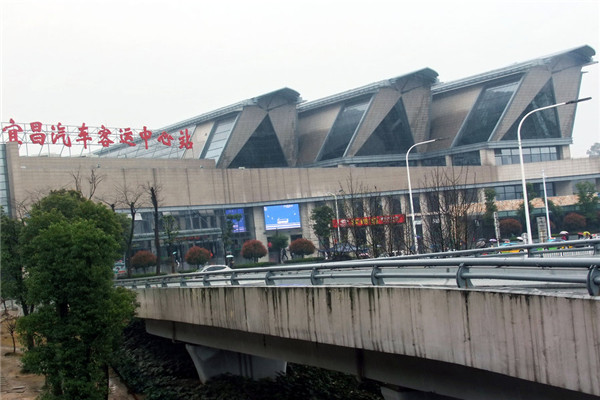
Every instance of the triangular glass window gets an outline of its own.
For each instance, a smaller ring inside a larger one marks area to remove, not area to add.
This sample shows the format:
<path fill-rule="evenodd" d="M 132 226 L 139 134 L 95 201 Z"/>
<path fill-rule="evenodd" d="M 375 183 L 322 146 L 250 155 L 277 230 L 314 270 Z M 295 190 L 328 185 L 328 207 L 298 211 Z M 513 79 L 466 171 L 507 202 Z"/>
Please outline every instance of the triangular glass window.
<path fill-rule="evenodd" d="M 539 139 L 558 138 L 561 136 L 557 113 L 555 108 L 536 112 L 527 117 L 521 128 L 521 139 Z M 555 104 L 555 98 L 551 79 L 536 96 L 519 117 L 515 121 L 511 127 L 501 140 L 517 140 L 517 133 L 518 125 L 524 116 L 531 111 L 535 109 Z"/>
<path fill-rule="evenodd" d="M 509 102 L 519 85 L 519 81 L 517 81 L 486 88 L 480 95 L 474 107 L 471 111 L 461 131 L 460 138 L 456 146 L 470 145 L 476 143 L 487 142 L 491 136 L 500 118 L 504 112 Z"/>
<path fill-rule="evenodd" d="M 208 159 L 214 159 L 217 164 L 230 135 L 234 127 L 237 116 L 231 118 L 225 119 L 217 122 L 214 127 L 209 142 L 205 148 L 204 154 L 202 154 L 201 158 Z"/>
<path fill-rule="evenodd" d="M 242 167 L 251 168 L 264 168 L 287 167 L 288 165 L 272 124 L 269 117 L 267 115 L 248 140 L 229 166 L 229 168 L 238 168 Z"/>
<path fill-rule="evenodd" d="M 343 157 L 350 142 L 363 116 L 369 105 L 370 97 L 368 99 L 346 105 L 337 118 L 323 146 L 319 160 L 328 160 Z"/>
<path fill-rule="evenodd" d="M 356 154 L 358 156 L 386 155 L 389 154 L 400 154 L 405 153 L 414 143 L 403 103 L 400 98 L 398 101 Z"/>

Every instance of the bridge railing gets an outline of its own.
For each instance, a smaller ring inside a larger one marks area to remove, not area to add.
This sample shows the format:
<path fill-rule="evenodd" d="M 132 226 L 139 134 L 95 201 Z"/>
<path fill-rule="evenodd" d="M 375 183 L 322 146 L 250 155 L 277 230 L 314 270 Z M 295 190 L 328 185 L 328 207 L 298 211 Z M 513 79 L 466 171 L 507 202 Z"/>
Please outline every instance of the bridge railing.
<path fill-rule="evenodd" d="M 532 256 L 530 249 L 541 246 L 539 245 L 510 246 L 514 248 L 526 248 L 528 252 L 504 253 L 500 256 L 456 257 L 455 252 L 445 253 L 445 257 L 432 258 L 431 254 L 420 256 L 369 259 L 361 260 L 289 265 L 255 268 L 242 268 L 212 272 L 167 275 L 153 277 L 116 280 L 116 285 L 132 288 L 145 287 L 201 286 L 226 285 L 345 285 L 349 284 L 394 285 L 451 286 L 462 288 L 510 286 L 554 287 L 558 285 L 579 288 L 585 287 L 590 296 L 600 296 L 600 257 L 583 248 L 571 247 L 580 251 L 588 251 L 588 257 L 544 257 Z M 561 245 L 579 245 L 581 241 L 561 242 Z"/>

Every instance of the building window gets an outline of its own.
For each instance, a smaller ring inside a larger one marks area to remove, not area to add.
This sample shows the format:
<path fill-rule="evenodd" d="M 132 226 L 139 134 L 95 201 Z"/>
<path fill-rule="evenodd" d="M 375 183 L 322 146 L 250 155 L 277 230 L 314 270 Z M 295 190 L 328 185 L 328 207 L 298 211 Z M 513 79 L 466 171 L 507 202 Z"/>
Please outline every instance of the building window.
<path fill-rule="evenodd" d="M 352 138 L 370 103 L 370 98 L 365 100 L 347 105 L 344 108 L 340 113 L 325 141 L 319 160 L 328 160 L 343 157 Z"/>
<path fill-rule="evenodd" d="M 214 159 L 217 164 L 222 153 L 226 145 L 230 135 L 234 127 L 237 116 L 216 122 L 209 140 L 207 144 L 206 149 L 201 157 L 205 159 Z"/>
<path fill-rule="evenodd" d="M 512 200 L 523 199 L 523 194 L 522 185 L 508 185 L 504 186 L 493 187 L 496 192 L 496 200 L 500 201 L 503 200 Z M 543 183 L 536 183 L 532 184 L 536 197 L 540 197 L 543 198 L 544 190 Z M 555 196 L 555 185 L 551 182 L 546 182 L 546 191 L 549 198 Z M 531 198 L 531 194 L 528 190 L 529 197 Z"/>
<path fill-rule="evenodd" d="M 400 99 L 374 131 L 362 147 L 356 154 L 358 156 L 397 154 L 405 153 L 414 143 L 411 133 L 402 99 Z"/>
<path fill-rule="evenodd" d="M 555 161 L 559 159 L 557 147 L 533 147 L 531 148 L 523 148 L 523 159 L 524 163 L 538 162 L 543 161 Z M 505 149 L 496 149 L 495 152 L 496 165 L 502 165 L 519 164 L 519 152 L 518 148 L 509 148 Z"/>
<path fill-rule="evenodd" d="M 229 166 L 229 168 L 238 168 L 242 167 L 253 168 L 266 168 L 287 167 L 288 165 L 273 126 L 269 117 L 267 115 L 239 152 Z"/>
<path fill-rule="evenodd" d="M 477 165 L 481 165 L 480 155 L 479 151 L 468 152 L 464 153 L 456 154 L 452 156 L 452 161 L 453 165 L 458 166 Z"/>
<path fill-rule="evenodd" d="M 460 133 L 460 138 L 457 143 L 458 146 L 474 144 L 488 141 L 510 100 L 519 86 L 519 80 L 501 85 L 486 88 L 480 95 L 473 109 L 469 115 Z"/>
<path fill-rule="evenodd" d="M 523 123 L 521 129 L 521 139 L 539 139 L 558 138 L 561 136 L 560 129 L 558 122 L 557 110 L 554 108 L 543 110 L 530 115 Z M 552 80 L 549 80 L 542 90 L 536 96 L 519 117 L 515 121 L 511 127 L 501 140 L 517 140 L 517 134 L 518 126 L 524 116 L 528 113 L 535 109 L 551 105 L 556 103 L 554 93 L 552 86 Z"/>
<path fill-rule="evenodd" d="M 443 156 L 439 156 L 441 157 L 436 157 L 432 158 L 424 159 L 421 161 L 421 165 L 424 166 L 446 166 L 446 158 Z"/>

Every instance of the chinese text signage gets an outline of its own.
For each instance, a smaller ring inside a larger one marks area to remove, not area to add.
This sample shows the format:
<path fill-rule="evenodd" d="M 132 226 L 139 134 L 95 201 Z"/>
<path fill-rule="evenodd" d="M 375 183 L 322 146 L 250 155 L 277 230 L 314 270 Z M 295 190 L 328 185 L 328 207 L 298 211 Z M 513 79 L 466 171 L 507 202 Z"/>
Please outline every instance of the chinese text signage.
<path fill-rule="evenodd" d="M 405 223 L 405 214 L 397 214 L 393 215 L 381 216 L 366 217 L 362 217 L 351 219 L 332 219 L 332 227 L 335 228 L 340 227 L 344 228 L 354 226 L 364 226 L 381 225 L 396 224 Z"/>

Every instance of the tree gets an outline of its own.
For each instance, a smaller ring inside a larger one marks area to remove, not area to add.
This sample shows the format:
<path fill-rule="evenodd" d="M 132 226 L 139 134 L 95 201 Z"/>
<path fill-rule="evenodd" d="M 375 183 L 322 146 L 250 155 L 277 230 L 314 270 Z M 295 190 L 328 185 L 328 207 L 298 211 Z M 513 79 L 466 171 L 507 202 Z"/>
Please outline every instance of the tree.
<path fill-rule="evenodd" d="M 288 237 L 277 232 L 270 239 L 270 247 L 273 251 L 277 252 L 278 256 L 279 263 L 283 262 L 282 261 L 281 252 L 282 254 L 281 250 L 286 248 L 288 244 Z"/>
<path fill-rule="evenodd" d="M 587 181 L 576 183 L 577 194 L 578 198 L 577 207 L 578 211 L 585 217 L 589 229 L 596 228 L 597 218 L 597 214 L 599 199 L 596 193 L 596 189 L 595 185 Z"/>
<path fill-rule="evenodd" d="M 24 315 L 28 315 L 33 309 L 33 305 L 28 302 L 24 273 L 25 269 L 21 256 L 21 248 L 19 238 L 23 223 L 8 216 L 0 206 L 0 225 L 1 245 L 0 249 L 1 287 L 2 297 L 15 299 L 22 309 Z"/>
<path fill-rule="evenodd" d="M 296 254 L 302 256 L 313 254 L 315 250 L 315 246 L 310 240 L 303 238 L 298 238 L 290 243 L 290 254 Z"/>
<path fill-rule="evenodd" d="M 193 246 L 186 252 L 185 259 L 188 264 L 195 265 L 197 269 L 202 265 L 203 265 L 211 258 L 211 254 L 209 250 L 202 248 L 198 246 Z"/>
<path fill-rule="evenodd" d="M 159 189 L 148 185 L 148 191 L 150 195 L 153 208 L 154 230 L 154 239 L 156 250 L 156 256 L 157 260 L 156 269 L 156 275 L 160 275 L 160 267 L 161 263 L 160 252 L 159 222 L 159 214 L 158 205 L 159 201 L 158 196 Z"/>
<path fill-rule="evenodd" d="M 263 257 L 267 254 L 267 250 L 263 244 L 259 240 L 253 239 L 255 240 L 249 240 L 245 242 L 242 247 L 241 254 L 244 258 L 252 260 L 255 262 L 257 262 L 259 258 Z"/>
<path fill-rule="evenodd" d="M 575 232 L 584 229 L 586 226 L 586 221 L 585 217 L 575 212 L 571 212 L 566 215 L 563 220 L 563 226 L 566 230 L 570 232 Z"/>
<path fill-rule="evenodd" d="M 137 252 L 131 258 L 131 266 L 134 268 L 141 268 L 145 269 L 152 266 L 155 266 L 157 262 L 157 257 L 151 252 L 147 250 L 141 250 Z"/>
<path fill-rule="evenodd" d="M 478 232 L 476 232 L 476 225 L 472 216 L 475 206 L 478 201 L 476 190 L 468 187 L 475 182 L 475 176 L 470 176 L 468 168 L 435 168 L 425 180 L 424 186 L 431 189 L 424 194 L 427 207 L 422 219 L 423 223 L 424 243 L 435 252 L 464 248 Z"/>
<path fill-rule="evenodd" d="M 538 197 L 538 193 L 534 191 L 533 185 L 529 183 L 526 184 L 527 194 L 527 204 L 529 216 L 533 214 L 534 209 L 533 205 L 531 201 Z M 526 225 L 525 206 L 525 201 L 520 204 L 517 210 L 517 214 L 522 225 Z M 533 231 L 537 230 L 537 224 L 531 224 L 532 231 L 532 237 L 533 235 Z M 531 223 L 531 219 L 530 222 Z"/>
<path fill-rule="evenodd" d="M 324 205 L 319 207 L 315 207 L 311 212 L 311 218 L 313 231 L 317 237 L 319 242 L 320 247 L 325 248 L 329 248 L 329 239 L 331 235 L 331 223 L 335 215 L 333 210 L 327 205 Z"/>
<path fill-rule="evenodd" d="M 485 212 L 483 216 L 483 227 L 484 231 L 483 233 L 485 237 L 495 237 L 494 215 L 498 210 L 495 200 L 496 196 L 496 191 L 492 188 L 487 188 L 484 190 L 485 204 Z"/>
<path fill-rule="evenodd" d="M 179 233 L 179 224 L 176 218 L 169 214 L 162 216 L 162 222 L 163 232 L 165 237 L 164 241 L 167 246 L 167 251 L 169 255 L 171 262 L 171 273 L 175 273 L 175 264 L 173 250 L 174 244 Z"/>
<path fill-rule="evenodd" d="M 506 218 L 499 221 L 500 228 L 500 232 L 503 237 L 508 237 L 513 236 L 520 235 L 522 231 L 522 225 L 517 219 L 511 218 Z"/>
<path fill-rule="evenodd" d="M 595 142 L 586 152 L 586 154 L 590 157 L 600 157 L 600 144 L 599 142 Z"/>
<path fill-rule="evenodd" d="M 134 234 L 136 222 L 136 217 L 138 209 L 143 205 L 142 198 L 144 191 L 143 187 L 131 188 L 125 184 L 120 187 L 115 187 L 116 200 L 110 203 L 112 209 L 117 204 L 128 208 L 130 220 L 127 226 L 128 229 L 124 229 L 125 247 L 125 263 L 128 277 L 131 277 L 131 262 L 133 243 Z"/>
<path fill-rule="evenodd" d="M 563 227 L 564 210 L 559 206 L 555 204 L 552 200 L 548 200 L 548 207 L 549 209 L 551 222 L 553 222 L 556 228 L 557 227 Z"/>
<path fill-rule="evenodd" d="M 114 288 L 112 266 L 120 251 L 121 227 L 115 213 L 104 206 L 83 198 L 79 192 L 62 190 L 53 192 L 33 206 L 20 235 L 23 250 L 22 254 L 26 266 L 28 298 L 36 307 L 32 313 L 19 319 L 17 329 L 22 336 L 33 335 L 35 346 L 24 352 L 23 361 L 24 367 L 30 371 L 45 375 L 47 392 L 43 397 L 47 399 L 105 399 L 108 393 L 108 366 L 122 330 L 135 313 L 135 294 L 122 288 Z"/>
<path fill-rule="evenodd" d="M 223 242 L 224 250 L 231 253 L 232 249 L 233 239 L 232 241 L 234 226 L 234 221 L 238 222 L 243 218 L 242 214 L 235 213 L 237 214 L 227 214 L 225 217 L 225 226 L 222 233 Z"/>

